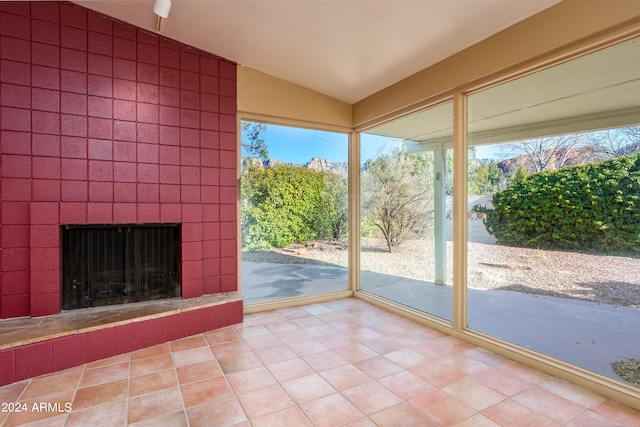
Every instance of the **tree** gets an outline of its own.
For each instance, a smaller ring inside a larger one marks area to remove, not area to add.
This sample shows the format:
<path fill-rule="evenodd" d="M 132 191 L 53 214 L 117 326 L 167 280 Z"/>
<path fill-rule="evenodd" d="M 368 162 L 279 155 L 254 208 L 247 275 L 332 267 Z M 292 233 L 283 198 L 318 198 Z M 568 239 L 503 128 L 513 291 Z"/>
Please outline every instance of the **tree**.
<path fill-rule="evenodd" d="M 469 165 L 469 176 L 468 180 L 469 184 L 469 194 L 491 194 L 499 190 L 500 185 L 504 178 L 504 175 L 497 162 L 491 160 L 490 162 L 477 165 L 474 162 Z"/>
<path fill-rule="evenodd" d="M 544 170 L 561 168 L 566 165 L 572 149 L 581 143 L 581 135 L 576 134 L 566 135 L 547 137 L 521 141 L 505 144 L 504 148 L 507 153 L 513 155 L 524 155 L 532 165 L 532 172 L 539 172 Z"/>
<path fill-rule="evenodd" d="M 257 157 L 263 160 L 268 159 L 268 148 L 263 138 L 263 134 L 267 129 L 267 125 L 262 123 L 255 122 L 241 121 L 241 149 L 243 157 Z"/>
<path fill-rule="evenodd" d="M 433 176 L 433 168 L 432 163 L 425 163 L 423 158 L 416 158 L 401 151 L 397 151 L 389 155 L 384 155 L 366 162 L 362 178 L 361 204 L 362 214 L 366 221 L 379 229 L 385 238 L 389 252 L 394 252 L 400 244 L 408 239 L 425 233 L 429 224 L 429 219 L 433 212 L 433 190 L 432 186 Z"/>
<path fill-rule="evenodd" d="M 612 129 L 591 133 L 588 137 L 588 142 L 594 147 L 594 152 L 604 159 L 610 159 L 640 151 L 640 127 L 633 127 L 622 129 Z"/>
<path fill-rule="evenodd" d="M 524 183 L 527 179 L 528 175 L 524 167 L 517 165 L 517 167 L 512 171 L 507 179 L 506 184 L 507 188 L 512 186 Z"/>

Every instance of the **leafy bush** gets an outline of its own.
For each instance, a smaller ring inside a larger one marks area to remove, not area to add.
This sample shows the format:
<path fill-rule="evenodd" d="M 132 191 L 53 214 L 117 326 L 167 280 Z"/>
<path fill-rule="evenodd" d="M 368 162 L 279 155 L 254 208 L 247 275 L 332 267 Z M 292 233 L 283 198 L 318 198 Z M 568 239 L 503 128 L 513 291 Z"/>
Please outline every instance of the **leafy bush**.
<path fill-rule="evenodd" d="M 294 166 L 282 165 L 266 169 L 251 166 L 244 171 L 242 181 L 242 231 L 243 247 L 254 250 L 265 250 L 274 247 L 284 247 L 295 242 L 303 242 L 320 238 L 339 238 L 346 232 L 347 214 L 346 200 L 347 194 L 346 183 L 333 173 L 326 173 Z"/>
<path fill-rule="evenodd" d="M 602 162 L 568 167 L 555 171 L 547 171 L 534 174 L 493 196 L 493 210 L 477 206 L 473 209 L 487 213 L 485 223 L 488 231 L 498 239 L 498 243 L 517 246 L 564 249 L 594 249 L 600 251 L 629 251 L 640 252 L 640 157 L 636 154 Z"/>

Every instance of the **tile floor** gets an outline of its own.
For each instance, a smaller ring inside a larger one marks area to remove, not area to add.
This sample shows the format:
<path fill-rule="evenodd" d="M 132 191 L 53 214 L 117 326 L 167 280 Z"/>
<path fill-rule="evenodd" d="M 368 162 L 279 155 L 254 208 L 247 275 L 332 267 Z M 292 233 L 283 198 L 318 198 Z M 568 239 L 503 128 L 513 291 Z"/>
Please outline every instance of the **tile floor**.
<path fill-rule="evenodd" d="M 640 412 L 548 375 L 397 316 L 354 298 L 248 315 L 242 324 L 178 340 L 2 387 L 0 397 L 5 412 L 0 412 L 0 425 L 59 426 L 288 426 L 559 426 L 640 426 Z"/>

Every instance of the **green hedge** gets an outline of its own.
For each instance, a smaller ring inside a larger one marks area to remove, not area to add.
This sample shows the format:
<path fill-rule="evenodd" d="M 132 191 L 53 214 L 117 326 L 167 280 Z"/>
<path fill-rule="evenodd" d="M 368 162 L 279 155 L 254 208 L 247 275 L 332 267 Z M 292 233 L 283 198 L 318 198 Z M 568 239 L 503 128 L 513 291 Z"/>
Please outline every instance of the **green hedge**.
<path fill-rule="evenodd" d="M 280 165 L 269 169 L 250 167 L 243 172 L 241 191 L 242 191 L 242 236 L 243 246 L 252 250 L 265 250 L 274 247 L 284 247 L 292 243 L 327 238 L 340 238 L 346 232 L 347 214 L 346 198 L 347 190 L 346 183 L 334 174 L 293 166 Z"/>
<path fill-rule="evenodd" d="M 485 224 L 489 232 L 495 236 L 500 244 L 530 247 L 577 250 L 583 249 L 610 252 L 640 252 L 640 158 L 636 154 L 607 161 L 563 168 L 557 171 L 546 171 L 531 175 L 525 180 L 495 194 L 493 198 L 494 209 L 484 209 L 478 206 L 473 209 L 487 213 Z"/>

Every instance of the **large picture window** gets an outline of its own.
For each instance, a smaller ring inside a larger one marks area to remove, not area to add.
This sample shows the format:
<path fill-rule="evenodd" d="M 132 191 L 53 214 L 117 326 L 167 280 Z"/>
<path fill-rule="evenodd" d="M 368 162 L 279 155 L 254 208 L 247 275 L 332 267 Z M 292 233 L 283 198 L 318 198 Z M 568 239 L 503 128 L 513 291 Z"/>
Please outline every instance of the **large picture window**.
<path fill-rule="evenodd" d="M 245 121 L 241 121 L 242 170 L 241 181 L 242 278 L 242 288 L 246 303 L 260 302 L 348 289 L 348 247 L 347 243 L 348 207 L 348 138 L 346 134 Z"/>
<path fill-rule="evenodd" d="M 364 291 L 448 321 L 452 321 L 452 241 L 452 141 L 452 103 L 449 102 L 371 129 L 361 136 L 360 177 L 360 289 Z"/>
<path fill-rule="evenodd" d="M 625 363 L 640 358 L 640 349 L 635 338 L 640 318 L 640 99 L 640 40 L 632 40 L 468 96 L 469 199 L 470 215 L 476 215 L 496 242 L 476 242 L 468 232 L 468 327 L 621 381 L 620 368 Z"/>

